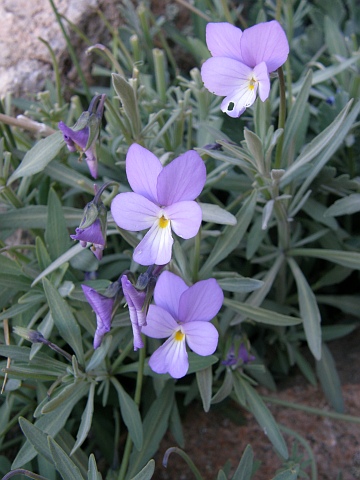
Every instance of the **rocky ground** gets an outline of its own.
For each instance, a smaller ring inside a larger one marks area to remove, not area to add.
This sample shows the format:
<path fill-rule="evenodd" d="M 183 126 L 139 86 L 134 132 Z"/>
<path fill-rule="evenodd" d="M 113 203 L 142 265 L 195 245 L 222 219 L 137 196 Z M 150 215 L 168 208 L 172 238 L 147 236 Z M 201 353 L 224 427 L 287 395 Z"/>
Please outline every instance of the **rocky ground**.
<path fill-rule="evenodd" d="M 281 464 L 269 441 L 251 414 L 233 405 L 221 408 L 212 408 L 209 413 L 204 413 L 200 405 L 191 405 L 187 410 L 184 417 L 185 450 L 191 457 L 203 476 L 203 480 L 215 480 L 217 472 L 229 459 L 233 467 L 237 466 L 240 457 L 248 443 L 253 447 L 255 459 L 260 461 L 261 465 L 253 480 L 270 480 Z M 334 419 L 268 403 L 267 404 L 278 423 L 292 430 L 306 439 L 312 450 L 317 464 L 318 480 L 353 480 L 360 479 L 360 423 L 353 423 Z M 360 417 L 360 378 L 359 359 L 360 329 L 343 339 L 331 342 L 329 346 L 336 362 L 341 381 L 346 414 Z M 261 394 L 278 398 L 286 402 L 312 407 L 328 412 L 332 411 L 325 398 L 320 386 L 316 388 L 308 384 L 300 374 L 296 374 L 281 385 L 276 395 L 263 388 L 258 390 Z M 167 469 L 161 466 L 162 457 L 167 448 L 175 445 L 173 438 L 168 434 L 162 443 L 157 460 L 157 474 L 155 478 L 161 480 L 193 480 L 194 476 L 183 460 L 175 454 L 170 455 Z M 294 435 L 284 434 L 289 450 L 294 444 Z M 304 459 L 309 457 L 301 446 L 298 450 L 304 454 Z M 309 478 L 312 478 L 308 467 Z"/>

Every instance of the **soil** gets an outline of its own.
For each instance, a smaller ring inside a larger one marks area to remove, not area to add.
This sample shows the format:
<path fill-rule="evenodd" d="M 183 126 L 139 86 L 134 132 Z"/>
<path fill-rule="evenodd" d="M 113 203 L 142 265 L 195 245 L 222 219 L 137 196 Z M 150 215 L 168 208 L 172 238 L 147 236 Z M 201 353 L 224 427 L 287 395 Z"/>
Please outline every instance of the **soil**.
<path fill-rule="evenodd" d="M 229 402 L 226 407 L 216 408 L 212 407 L 209 413 L 204 412 L 200 404 L 191 404 L 186 411 L 183 420 L 185 443 L 184 449 L 189 455 L 201 473 L 204 480 L 215 480 L 219 469 L 230 459 L 231 466 L 229 479 L 234 472 L 246 446 L 250 444 L 254 452 L 254 458 L 261 463 L 252 480 L 271 480 L 282 463 L 269 441 L 251 414 Z M 360 479 L 360 424 L 308 413 L 267 402 L 268 406 L 278 423 L 294 431 L 308 442 L 316 461 L 318 480 L 353 480 Z M 360 354 L 359 350 L 360 329 L 351 335 L 328 344 L 336 363 L 342 385 L 346 414 L 360 417 L 360 372 L 359 368 Z M 320 386 L 315 387 L 307 383 L 303 376 L 297 374 L 292 377 L 274 393 L 259 386 L 258 393 L 288 402 L 316 408 L 328 412 L 333 411 L 327 402 Z M 195 477 L 183 459 L 174 453 L 170 455 L 166 470 L 161 463 L 166 449 L 177 445 L 169 432 L 163 440 L 157 457 L 155 478 L 159 480 L 193 480 Z M 292 435 L 283 434 L 290 452 L 296 442 L 299 452 L 303 454 L 303 460 L 309 459 L 308 454 Z M 312 479 L 310 466 L 304 469 Z"/>

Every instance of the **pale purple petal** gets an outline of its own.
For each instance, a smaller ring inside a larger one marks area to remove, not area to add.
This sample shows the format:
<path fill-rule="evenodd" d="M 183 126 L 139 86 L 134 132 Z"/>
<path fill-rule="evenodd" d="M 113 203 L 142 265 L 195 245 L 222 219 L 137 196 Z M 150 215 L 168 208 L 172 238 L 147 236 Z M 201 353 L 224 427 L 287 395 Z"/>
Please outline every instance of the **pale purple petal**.
<path fill-rule="evenodd" d="M 157 373 L 169 373 L 174 378 L 180 378 L 186 375 L 189 367 L 188 356 L 186 350 L 185 338 L 181 341 L 175 340 L 173 336 L 172 336 L 161 346 L 153 353 L 149 360 L 149 365 L 151 369 Z"/>
<path fill-rule="evenodd" d="M 150 305 L 149 310 L 147 316 L 147 321 L 146 325 L 142 328 L 142 332 L 146 335 L 152 338 L 166 338 L 172 335 L 179 327 L 177 323 L 174 319 L 170 313 L 163 308 L 156 305 Z"/>
<path fill-rule="evenodd" d="M 193 150 L 190 150 L 180 156 L 167 165 L 158 176 L 157 189 L 157 198 L 162 206 L 167 206 L 180 201 L 194 200 L 201 192 L 204 186 L 206 179 L 206 168 L 204 163 L 199 154 Z"/>
<path fill-rule="evenodd" d="M 208 90 L 217 95 L 224 96 L 229 95 L 240 87 L 251 78 L 251 76 L 253 69 L 238 61 L 233 59 L 221 57 L 214 57 L 205 61 L 201 69 L 201 75 L 205 86 Z"/>
<path fill-rule="evenodd" d="M 269 76 L 265 62 L 262 62 L 254 68 L 254 77 L 257 80 L 258 84 L 259 96 L 262 101 L 264 101 L 268 98 L 270 90 L 270 80 Z"/>
<path fill-rule="evenodd" d="M 80 130 L 75 131 L 71 128 L 67 126 L 64 122 L 60 121 L 58 124 L 59 129 L 62 133 L 65 141 L 67 144 L 70 151 L 76 151 L 76 144 L 82 151 L 86 147 L 89 136 L 89 129 L 90 128 L 86 127 Z"/>
<path fill-rule="evenodd" d="M 158 218 L 158 214 L 160 207 L 153 203 L 145 197 L 133 192 L 127 192 L 116 195 L 111 204 L 111 212 L 114 220 L 118 226 L 124 229 L 132 231 L 141 231 L 150 228 Z"/>
<path fill-rule="evenodd" d="M 162 272 L 157 281 L 154 293 L 154 300 L 156 304 L 164 309 L 171 314 L 174 319 L 179 319 L 179 306 L 181 295 L 189 288 L 182 278 L 168 271 Z"/>
<path fill-rule="evenodd" d="M 229 23 L 223 22 L 218 23 L 208 23 L 206 27 L 206 40 L 207 46 L 213 56 L 216 56 L 232 58 L 242 61 L 240 47 L 240 40 L 243 32 L 238 28 Z"/>
<path fill-rule="evenodd" d="M 160 227 L 157 219 L 155 222 L 135 249 L 133 255 L 133 259 L 138 263 L 145 266 L 154 264 L 159 265 L 166 265 L 171 259 L 173 240 L 171 233 L 170 223 L 164 228 Z"/>
<path fill-rule="evenodd" d="M 124 296 L 129 308 L 133 308 L 134 310 L 133 316 L 131 316 L 131 310 L 130 312 L 130 316 L 132 323 L 136 321 L 137 324 L 141 327 L 146 324 L 146 315 L 144 309 L 144 303 L 146 295 L 146 292 L 137 290 L 132 283 L 128 279 L 126 274 L 121 277 L 121 282 Z"/>
<path fill-rule="evenodd" d="M 158 203 L 156 185 L 157 187 L 157 178 L 163 168 L 160 161 L 152 152 L 137 144 L 132 144 L 127 152 L 126 161 L 126 172 L 129 183 L 133 191 L 145 197 L 153 203 Z"/>
<path fill-rule="evenodd" d="M 102 339 L 106 332 L 109 332 L 111 327 L 112 311 L 114 302 L 114 298 L 109 298 L 102 295 L 95 290 L 90 287 L 86 285 L 81 285 L 85 296 L 88 302 L 96 314 L 97 328 L 95 333 L 93 347 L 95 349 L 99 347 L 101 343 Z"/>
<path fill-rule="evenodd" d="M 222 305 L 224 296 L 222 290 L 215 279 L 211 278 L 212 279 L 203 280 L 196 283 L 188 289 L 181 295 L 179 309 L 179 319 L 181 322 L 202 321 L 210 321 L 219 311 Z"/>
<path fill-rule="evenodd" d="M 88 227 L 84 229 L 76 228 L 76 235 L 69 235 L 73 240 L 77 240 L 81 242 L 87 242 L 99 245 L 105 246 L 105 240 L 102 231 L 100 219 L 97 218 L 93 224 Z"/>
<path fill-rule="evenodd" d="M 285 63 L 289 53 L 289 44 L 285 33 L 280 24 L 275 20 L 272 21 L 258 24 L 244 31 L 240 41 L 241 53 L 244 63 L 251 67 L 254 67 L 264 61 L 266 63 L 269 74 L 276 70 Z"/>
<path fill-rule="evenodd" d="M 219 334 L 217 330 L 213 324 L 204 322 L 199 322 L 196 321 L 187 323 L 182 326 L 186 336 L 186 341 L 188 345 L 193 351 L 199 355 L 204 356 L 210 355 L 214 353 L 217 347 Z"/>
<path fill-rule="evenodd" d="M 164 210 L 171 221 L 171 229 L 180 237 L 186 239 L 192 238 L 198 233 L 202 219 L 202 212 L 200 206 L 194 201 L 182 201 L 167 207 Z"/>
<path fill-rule="evenodd" d="M 129 307 L 129 311 L 132 328 L 133 335 L 133 339 L 134 351 L 136 351 L 139 349 L 144 347 L 144 345 L 143 341 L 141 337 L 141 328 L 137 322 L 132 321 L 132 316 L 134 316 L 134 309 L 133 307 Z M 135 314 L 136 316 L 136 311 Z"/>
<path fill-rule="evenodd" d="M 98 174 L 98 163 L 96 155 L 96 142 L 95 140 L 88 150 L 85 151 L 86 160 L 91 176 L 96 179 Z"/>

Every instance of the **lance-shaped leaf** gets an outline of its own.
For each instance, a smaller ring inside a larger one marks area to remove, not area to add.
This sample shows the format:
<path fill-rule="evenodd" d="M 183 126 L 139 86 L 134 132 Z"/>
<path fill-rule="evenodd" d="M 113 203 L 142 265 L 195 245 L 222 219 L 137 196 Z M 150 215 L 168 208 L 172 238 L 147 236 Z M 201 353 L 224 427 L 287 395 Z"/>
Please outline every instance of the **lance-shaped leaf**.
<path fill-rule="evenodd" d="M 88 470 L 87 475 L 88 473 L 87 480 L 102 480 L 102 477 L 100 473 L 97 468 L 96 460 L 94 454 L 91 454 L 89 458 L 88 466 Z"/>
<path fill-rule="evenodd" d="M 80 364 L 84 364 L 84 355 L 80 328 L 70 308 L 65 300 L 61 296 L 55 287 L 44 277 L 43 284 L 45 293 L 51 312 L 55 324 L 64 340 L 69 344 L 75 353 Z"/>
<path fill-rule="evenodd" d="M 57 470 L 60 474 L 63 480 L 84 480 L 84 478 L 81 474 L 79 469 L 62 448 L 58 444 L 54 439 L 49 436 L 48 441 L 50 451 Z"/>
<path fill-rule="evenodd" d="M 85 409 L 82 414 L 81 421 L 74 446 L 71 451 L 70 455 L 72 455 L 83 443 L 86 439 L 91 427 L 94 409 L 94 396 L 96 383 L 91 383 L 88 396 L 88 400 Z"/>
<path fill-rule="evenodd" d="M 143 427 L 138 407 L 134 401 L 126 392 L 119 382 L 112 376 L 111 381 L 115 388 L 117 392 L 120 406 L 121 413 L 123 420 L 127 427 L 130 435 L 132 439 L 137 450 L 140 451 L 143 445 Z"/>
<path fill-rule="evenodd" d="M 325 211 L 324 216 L 326 217 L 346 215 L 352 214 L 360 211 L 360 194 L 355 193 L 348 196 L 344 198 L 338 200 Z"/>
<path fill-rule="evenodd" d="M 247 445 L 241 459 L 239 464 L 231 480 L 250 480 L 252 476 L 253 463 L 254 457 L 253 451 L 251 445 Z"/>
<path fill-rule="evenodd" d="M 152 477 L 155 470 L 155 462 L 152 458 L 137 475 L 130 480 L 150 480 Z"/>
<path fill-rule="evenodd" d="M 316 371 L 323 389 L 325 395 L 328 401 L 335 410 L 340 413 L 343 413 L 345 408 L 344 403 L 339 376 L 331 353 L 326 344 L 322 345 L 323 354 L 320 360 L 316 364 Z"/>
<path fill-rule="evenodd" d="M 298 248 L 296 249 L 292 249 L 288 251 L 288 255 L 295 256 L 313 257 L 323 259 L 349 268 L 353 270 L 360 270 L 360 252 L 344 251 L 340 250 L 324 249 Z"/>
<path fill-rule="evenodd" d="M 234 226 L 228 226 L 224 228 L 222 235 L 218 238 L 210 255 L 203 266 L 200 271 L 200 277 L 204 279 L 208 277 L 213 267 L 217 265 L 221 261 L 238 246 L 248 227 L 252 219 L 255 209 L 257 196 L 257 192 L 255 189 L 246 200 L 236 216 L 237 224 Z"/>
<path fill-rule="evenodd" d="M 19 178 L 33 175 L 41 171 L 53 160 L 65 144 L 62 133 L 61 132 L 57 132 L 37 142 L 34 147 L 27 152 L 19 166 L 9 178 L 7 183 L 8 185 Z"/>
<path fill-rule="evenodd" d="M 254 416 L 261 427 L 275 448 L 286 460 L 289 456 L 286 444 L 278 426 L 271 413 L 255 389 L 245 380 L 239 376 L 239 382 L 241 383 L 246 395 L 246 403 L 248 408 Z"/>
<path fill-rule="evenodd" d="M 224 300 L 224 305 L 228 307 L 232 310 L 241 314 L 257 322 L 270 325 L 279 326 L 289 326 L 296 325 L 302 323 L 302 319 L 282 314 L 278 312 L 266 309 L 259 307 L 255 307 L 246 303 L 244 303 L 226 298 Z"/>
<path fill-rule="evenodd" d="M 202 220 L 208 222 L 219 224 L 230 225 L 236 225 L 237 222 L 236 217 L 229 212 L 217 205 L 205 203 L 199 203 L 202 211 Z"/>
<path fill-rule="evenodd" d="M 113 85 L 116 92 L 123 105 L 124 111 L 129 120 L 133 130 L 134 137 L 137 138 L 139 134 L 141 125 L 139 112 L 138 105 L 133 87 L 127 82 L 125 78 L 118 74 L 114 73 L 112 75 Z"/>
<path fill-rule="evenodd" d="M 211 366 L 197 372 L 196 373 L 196 377 L 199 390 L 203 405 L 204 411 L 207 412 L 209 411 L 211 402 L 212 382 L 213 377 L 212 376 L 212 370 Z"/>
<path fill-rule="evenodd" d="M 263 281 L 255 279 L 243 277 L 229 277 L 227 278 L 222 278 L 218 280 L 217 279 L 218 283 L 223 290 L 231 292 L 244 293 L 251 292 L 260 288 L 264 285 Z"/>
<path fill-rule="evenodd" d="M 294 259 L 288 257 L 288 263 L 291 269 L 297 286 L 299 308 L 302 320 L 308 345 L 312 353 L 318 361 L 321 357 L 321 317 L 315 296 L 304 275 Z"/>

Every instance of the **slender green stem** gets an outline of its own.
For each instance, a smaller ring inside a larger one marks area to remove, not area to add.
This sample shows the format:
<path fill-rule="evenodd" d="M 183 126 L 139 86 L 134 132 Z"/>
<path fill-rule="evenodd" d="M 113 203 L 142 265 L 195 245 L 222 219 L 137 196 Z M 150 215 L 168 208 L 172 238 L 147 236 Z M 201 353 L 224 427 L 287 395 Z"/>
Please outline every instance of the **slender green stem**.
<path fill-rule="evenodd" d="M 286 93 L 285 80 L 283 72 L 282 67 L 277 70 L 279 78 L 279 82 L 280 102 L 279 108 L 278 129 L 284 129 L 286 116 Z M 277 169 L 281 168 L 282 160 L 282 154 L 284 133 L 279 139 L 276 150 L 275 160 L 275 164 L 274 168 Z"/>
<path fill-rule="evenodd" d="M 136 386 L 135 390 L 134 399 L 135 403 L 139 406 L 141 398 L 141 394 L 143 382 L 144 366 L 145 362 L 146 350 L 146 344 L 144 339 L 144 347 L 140 349 L 139 358 L 139 365 L 137 373 Z M 128 466 L 133 443 L 131 437 L 128 433 L 125 445 L 124 452 L 118 477 L 118 480 L 124 480 L 125 476 Z"/>
<path fill-rule="evenodd" d="M 62 22 L 61 17 L 55 5 L 53 0 L 49 0 L 51 6 L 53 10 L 67 45 L 68 50 L 77 72 L 84 89 L 85 94 L 89 102 L 90 102 L 92 96 L 84 75 L 78 60 L 76 54 L 69 37 L 64 27 Z"/>
<path fill-rule="evenodd" d="M 171 453 L 176 453 L 184 459 L 190 468 L 196 479 L 197 480 L 203 480 L 203 478 L 192 460 L 184 451 L 177 447 L 172 447 L 168 449 L 167 449 L 164 456 L 163 460 L 163 464 L 166 468 L 167 467 L 168 459 Z"/>
<path fill-rule="evenodd" d="M 282 0 L 277 0 L 276 3 L 276 12 L 275 17 L 278 22 L 280 22 L 281 16 L 282 4 Z"/>
<path fill-rule="evenodd" d="M 201 226 L 195 238 L 194 258 L 193 265 L 193 270 L 192 279 L 194 283 L 197 282 L 198 278 L 199 269 L 200 261 L 200 256 L 201 236 Z"/>
<path fill-rule="evenodd" d="M 1 479 L 3 480 L 7 480 L 15 476 L 19 475 L 23 475 L 29 478 L 37 480 L 47 480 L 47 478 L 29 471 L 24 469 L 17 469 L 10 472 Z"/>
<path fill-rule="evenodd" d="M 59 68 L 55 53 L 51 46 L 45 39 L 41 38 L 38 39 L 47 47 L 47 48 L 49 52 L 52 59 L 52 60 L 54 71 L 56 90 L 57 102 L 59 107 L 61 108 L 63 104 L 63 101 L 61 91 L 61 82 Z"/>
<path fill-rule="evenodd" d="M 131 350 L 132 350 L 133 346 L 133 339 L 131 339 L 128 343 L 124 349 L 117 358 L 114 362 L 111 369 L 113 374 L 114 374 L 117 372 L 117 368 L 122 365 L 122 364 L 124 360 L 128 355 Z"/>
<path fill-rule="evenodd" d="M 330 418 L 341 421 L 345 421 L 360 424 L 360 417 L 356 416 L 339 413 L 335 412 L 326 411 L 317 408 L 285 401 L 277 398 L 266 396 L 261 396 L 264 401 L 283 406 L 287 408 L 304 411 L 304 412 L 312 414 Z"/>

